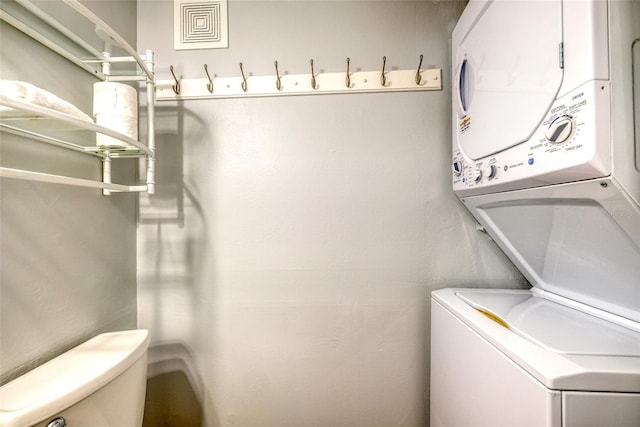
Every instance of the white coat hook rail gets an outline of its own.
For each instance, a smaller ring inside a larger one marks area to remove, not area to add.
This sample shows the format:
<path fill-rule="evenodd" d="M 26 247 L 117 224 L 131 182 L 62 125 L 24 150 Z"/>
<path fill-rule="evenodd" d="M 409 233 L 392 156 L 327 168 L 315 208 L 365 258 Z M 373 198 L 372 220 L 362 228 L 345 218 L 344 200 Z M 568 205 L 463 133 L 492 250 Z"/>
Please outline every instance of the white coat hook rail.
<path fill-rule="evenodd" d="M 350 93 L 421 91 L 442 90 L 442 70 L 438 68 L 422 69 L 423 55 L 420 55 L 418 67 L 411 70 L 388 70 L 387 65 L 387 56 L 383 57 L 381 71 L 352 71 L 351 58 L 347 58 L 346 72 L 316 73 L 313 59 L 310 60 L 310 74 L 282 74 L 279 68 L 279 62 L 275 61 L 275 75 L 259 75 L 245 74 L 243 63 L 239 64 L 240 76 L 232 77 L 212 77 L 206 64 L 204 65 L 206 77 L 189 79 L 177 78 L 171 65 L 170 69 L 173 79 L 156 80 L 156 97 L 158 101 L 219 98 L 279 96 Z"/>

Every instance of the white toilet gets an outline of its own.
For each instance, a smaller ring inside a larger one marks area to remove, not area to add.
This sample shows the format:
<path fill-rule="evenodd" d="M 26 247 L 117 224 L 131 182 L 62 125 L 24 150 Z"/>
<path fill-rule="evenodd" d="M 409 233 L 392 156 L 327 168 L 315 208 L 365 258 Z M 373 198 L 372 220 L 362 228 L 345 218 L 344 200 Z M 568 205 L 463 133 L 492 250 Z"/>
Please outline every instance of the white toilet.
<path fill-rule="evenodd" d="M 101 334 L 93 338 L 18 378 L 0 387 L 0 427 L 117 427 L 140 427 L 142 423 L 146 388 L 147 354 L 149 335 L 147 330 L 133 330 Z"/>

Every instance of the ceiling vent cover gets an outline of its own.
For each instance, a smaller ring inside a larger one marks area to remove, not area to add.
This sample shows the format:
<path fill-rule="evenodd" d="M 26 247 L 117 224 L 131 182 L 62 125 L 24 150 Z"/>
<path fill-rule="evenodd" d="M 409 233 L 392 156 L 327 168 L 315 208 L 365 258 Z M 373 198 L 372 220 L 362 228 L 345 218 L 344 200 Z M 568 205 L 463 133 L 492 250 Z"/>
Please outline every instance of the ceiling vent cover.
<path fill-rule="evenodd" d="M 224 48 L 228 48 L 227 13 L 227 0 L 174 0 L 174 48 L 178 50 Z"/>

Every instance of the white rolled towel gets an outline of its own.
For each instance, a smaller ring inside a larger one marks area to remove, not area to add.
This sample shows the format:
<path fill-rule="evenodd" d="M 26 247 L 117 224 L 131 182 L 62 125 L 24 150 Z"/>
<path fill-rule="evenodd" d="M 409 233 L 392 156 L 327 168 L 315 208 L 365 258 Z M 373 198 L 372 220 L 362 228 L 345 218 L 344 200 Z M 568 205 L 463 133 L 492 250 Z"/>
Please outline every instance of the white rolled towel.
<path fill-rule="evenodd" d="M 51 93 L 26 82 L 9 80 L 0 80 L 0 94 L 21 101 L 60 112 L 88 121 L 93 121 L 90 117 L 68 101 L 62 99 Z M 7 107 L 2 107 L 2 109 L 7 109 Z"/>

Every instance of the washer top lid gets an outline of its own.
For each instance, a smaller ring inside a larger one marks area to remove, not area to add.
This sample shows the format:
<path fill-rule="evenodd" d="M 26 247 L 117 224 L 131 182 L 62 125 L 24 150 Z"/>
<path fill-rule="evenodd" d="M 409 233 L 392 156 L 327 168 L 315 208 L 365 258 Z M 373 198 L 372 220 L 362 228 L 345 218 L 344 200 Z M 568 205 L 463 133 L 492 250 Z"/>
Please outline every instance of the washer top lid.
<path fill-rule="evenodd" d="M 466 303 L 513 332 L 551 351 L 563 354 L 584 355 L 640 357 L 640 332 L 567 306 L 530 293 L 486 293 L 469 291 L 455 293 Z"/>
<path fill-rule="evenodd" d="M 529 281 L 536 288 L 627 319 L 640 324 L 640 208 L 613 179 L 601 179 L 463 198 L 466 205 L 500 247 Z"/>

